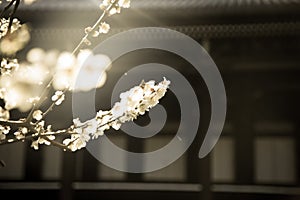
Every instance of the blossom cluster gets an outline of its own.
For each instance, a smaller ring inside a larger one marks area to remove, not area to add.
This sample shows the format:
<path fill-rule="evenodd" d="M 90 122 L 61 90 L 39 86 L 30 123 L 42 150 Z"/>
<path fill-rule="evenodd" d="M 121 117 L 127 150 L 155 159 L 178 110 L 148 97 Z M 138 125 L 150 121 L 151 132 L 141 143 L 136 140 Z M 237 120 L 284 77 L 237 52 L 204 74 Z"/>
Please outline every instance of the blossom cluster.
<path fill-rule="evenodd" d="M 130 6 L 130 0 L 105 0 L 100 4 L 99 8 L 105 12 L 109 12 L 108 13 L 109 16 L 120 13 L 122 8 L 129 8 Z M 95 25 L 97 26 L 91 27 L 90 26 L 85 28 L 85 33 L 87 34 L 92 33 L 93 38 L 94 37 L 98 37 L 101 34 L 105 34 L 109 32 L 110 28 L 110 25 L 104 21 L 97 24 Z M 83 41 L 88 45 L 90 45 L 90 41 L 87 38 Z"/>
<path fill-rule="evenodd" d="M 120 101 L 115 103 L 111 110 L 105 111 L 100 110 L 94 118 L 84 122 L 81 122 L 78 118 L 73 120 L 74 125 L 72 126 L 75 133 L 76 134 L 72 134 L 70 138 L 66 138 L 62 143 L 67 146 L 68 149 L 75 151 L 85 147 L 87 143 L 90 139 L 97 139 L 98 137 L 103 135 L 105 131 L 111 128 L 119 130 L 122 124 L 126 122 L 135 120 L 139 115 L 143 115 L 153 107 L 158 104 L 160 99 L 164 96 L 166 92 L 169 87 L 170 81 L 164 78 L 165 79 L 156 85 L 154 80 L 146 82 L 143 81 L 139 86 L 136 86 L 127 91 L 120 94 Z"/>
<path fill-rule="evenodd" d="M 52 79 L 52 85 L 55 90 L 59 90 L 61 91 L 67 89 L 72 90 L 79 72 L 87 81 L 76 83 L 76 91 L 87 91 L 93 88 L 99 88 L 103 86 L 107 77 L 107 71 L 110 69 L 111 61 L 108 56 L 101 54 L 94 54 L 90 49 L 84 49 L 79 52 L 77 56 L 73 55 L 71 52 L 54 50 L 50 50 L 46 51 L 39 48 L 32 48 L 27 52 L 26 60 L 19 63 L 17 59 L 9 59 L 3 58 L 1 62 L 0 91 L 0 98 L 4 100 L 5 104 L 5 109 L 10 110 L 15 108 L 25 112 L 32 108 L 32 106 L 40 99 L 39 97 L 48 82 Z M 98 80 L 99 74 L 101 77 L 96 85 L 90 80 Z M 95 77 L 94 79 L 90 77 Z"/>
<path fill-rule="evenodd" d="M 0 66 L 1 66 L 0 69 L 0 75 L 6 75 L 10 74 L 14 71 L 18 69 L 19 65 L 18 60 L 14 58 L 3 58 L 0 63 L 1 63 Z"/>

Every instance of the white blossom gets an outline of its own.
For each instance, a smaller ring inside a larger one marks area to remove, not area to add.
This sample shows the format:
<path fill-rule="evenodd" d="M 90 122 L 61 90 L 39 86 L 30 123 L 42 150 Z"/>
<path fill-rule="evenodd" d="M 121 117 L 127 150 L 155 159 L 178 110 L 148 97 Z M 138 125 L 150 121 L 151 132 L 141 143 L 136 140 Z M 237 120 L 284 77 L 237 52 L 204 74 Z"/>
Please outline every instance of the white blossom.
<path fill-rule="evenodd" d="M 6 74 L 10 74 L 13 71 L 17 69 L 18 69 L 19 65 L 18 60 L 16 59 L 4 58 L 1 60 L 0 71 L 1 69 L 0 74 L 2 75 Z"/>
<path fill-rule="evenodd" d="M 116 130 L 119 130 L 122 124 L 118 121 L 114 121 L 113 123 L 112 121 L 112 128 Z"/>
<path fill-rule="evenodd" d="M 21 133 L 25 135 L 26 134 L 28 133 L 28 128 L 26 127 L 20 127 L 19 129 Z"/>
<path fill-rule="evenodd" d="M 26 134 L 28 133 L 28 128 L 25 127 L 21 127 L 17 130 L 19 131 L 14 132 L 15 137 L 19 140 L 24 139 Z"/>
<path fill-rule="evenodd" d="M 112 116 L 115 119 L 123 115 L 124 115 L 127 110 L 127 106 L 123 101 L 123 104 L 121 103 L 122 101 L 120 102 L 116 102 L 111 110 Z"/>
<path fill-rule="evenodd" d="M 97 32 L 101 33 L 105 33 L 104 34 L 108 33 L 110 29 L 110 25 L 109 24 L 105 22 L 101 22 L 100 26 L 99 27 L 99 31 Z"/>
<path fill-rule="evenodd" d="M 39 148 L 39 144 L 51 145 L 49 144 L 51 144 L 50 140 L 51 141 L 55 139 L 55 136 L 51 135 L 52 136 L 46 136 L 38 137 L 38 139 L 33 141 L 32 142 L 31 147 L 35 149 L 36 150 L 40 149 Z"/>
<path fill-rule="evenodd" d="M 110 0 L 103 0 L 99 7 L 104 10 L 104 8 L 105 10 L 107 6 L 108 6 L 110 2 Z"/>
<path fill-rule="evenodd" d="M 10 126 L 6 126 L 0 125 L 0 132 L 1 134 L 5 134 L 5 135 L 9 133 L 10 129 L 11 129 Z"/>
<path fill-rule="evenodd" d="M 9 133 L 11 128 L 8 126 L 6 126 L 0 125 L 0 140 L 2 140 L 6 139 L 6 135 Z"/>
<path fill-rule="evenodd" d="M 69 138 L 63 140 L 63 144 L 67 146 L 71 151 L 75 151 L 85 147 L 87 143 L 91 138 L 90 134 L 95 133 L 97 129 L 97 124 L 96 119 L 89 120 L 84 123 L 80 122 L 81 121 L 77 118 L 75 119 L 73 119 L 74 126 L 75 128 L 75 132 L 78 134 L 74 134 Z"/>
<path fill-rule="evenodd" d="M 21 131 L 16 131 L 14 134 L 17 139 L 20 140 L 25 138 L 25 137 L 24 133 L 23 135 Z"/>
<path fill-rule="evenodd" d="M 121 8 L 119 7 L 114 7 L 110 9 L 109 14 L 109 15 L 113 15 L 121 12 Z"/>
<path fill-rule="evenodd" d="M 35 110 L 33 113 L 33 118 L 39 121 L 40 120 L 43 118 L 43 112 L 40 110 Z"/>
<path fill-rule="evenodd" d="M 89 26 L 85 28 L 85 33 L 87 34 L 92 31 L 92 27 Z"/>
<path fill-rule="evenodd" d="M 56 91 L 55 93 L 51 98 L 52 101 L 55 102 L 56 105 L 60 105 L 64 100 L 65 99 L 65 95 L 64 95 L 63 91 Z"/>
<path fill-rule="evenodd" d="M 118 3 L 119 6 L 125 8 L 129 8 L 130 6 L 130 0 L 119 0 Z"/>
<path fill-rule="evenodd" d="M 90 140 L 90 136 L 85 132 L 78 134 L 73 134 L 71 137 L 71 138 L 64 139 L 63 142 L 64 145 L 68 146 L 68 147 L 71 151 L 75 151 L 81 149 L 85 147 L 87 142 Z"/>

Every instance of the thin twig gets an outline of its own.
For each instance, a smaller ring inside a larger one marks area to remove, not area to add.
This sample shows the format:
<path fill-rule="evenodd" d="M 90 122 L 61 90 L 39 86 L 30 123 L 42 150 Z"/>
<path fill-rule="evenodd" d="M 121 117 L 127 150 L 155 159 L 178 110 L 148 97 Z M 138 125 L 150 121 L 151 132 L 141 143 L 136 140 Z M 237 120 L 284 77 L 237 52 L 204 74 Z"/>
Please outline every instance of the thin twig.
<path fill-rule="evenodd" d="M 17 127 L 16 128 L 24 127 L 29 128 L 27 129 L 33 132 L 35 131 L 34 126 L 32 123 L 27 122 L 19 120 L 18 121 L 10 120 L 6 121 L 8 120 L 4 120 L 0 119 L 0 124 L 3 126 Z"/>
<path fill-rule="evenodd" d="M 52 140 L 51 141 L 48 137 L 42 136 L 41 137 L 51 143 L 51 145 L 52 145 L 59 148 L 63 149 L 65 151 L 69 151 L 72 152 L 70 151 L 72 150 L 68 149 L 68 146 L 60 143 L 56 141 Z"/>

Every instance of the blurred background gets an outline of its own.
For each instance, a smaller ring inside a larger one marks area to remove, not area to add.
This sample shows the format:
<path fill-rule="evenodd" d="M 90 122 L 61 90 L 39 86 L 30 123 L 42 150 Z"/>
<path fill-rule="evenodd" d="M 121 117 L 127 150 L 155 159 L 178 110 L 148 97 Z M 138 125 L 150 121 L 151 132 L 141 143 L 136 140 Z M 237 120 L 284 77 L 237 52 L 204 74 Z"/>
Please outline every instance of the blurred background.
<path fill-rule="evenodd" d="M 259 200 L 300 200 L 300 63 L 300 1 L 294 0 L 132 0 L 131 8 L 123 10 L 121 14 L 113 16 L 107 20 L 111 26 L 111 32 L 92 41 L 93 45 L 117 33 L 136 27 L 166 27 L 184 33 L 199 42 L 210 55 L 218 67 L 225 84 L 228 104 L 226 122 L 220 139 L 211 153 L 203 159 L 198 159 L 198 153 L 209 122 L 210 112 L 210 99 L 204 82 L 189 63 L 184 60 L 166 52 L 149 50 L 133 52 L 115 61 L 107 75 L 107 82 L 96 94 L 96 108 L 109 109 L 112 88 L 119 78 L 134 66 L 145 63 L 156 62 L 168 65 L 178 70 L 189 80 L 197 94 L 201 112 L 201 119 L 198 134 L 188 151 L 175 162 L 165 168 L 151 173 L 137 174 L 121 172 L 107 167 L 94 158 L 86 149 L 73 153 L 68 153 L 54 147 L 42 147 L 38 152 L 31 148 L 29 143 L 19 143 L 0 146 L 0 158 L 4 163 L 0 170 L 0 189 L 2 194 L 13 198 L 19 196 L 41 199 L 81 200 L 86 199 L 179 199 L 228 200 L 240 199 Z M 39 47 L 46 50 L 57 49 L 61 51 L 72 51 L 84 34 L 85 27 L 92 25 L 102 12 L 98 7 L 100 2 L 96 0 L 40 0 L 30 5 L 21 5 L 16 15 L 23 23 L 28 22 L 31 28 L 31 39 L 29 45 L 18 54 L 20 58 L 24 57 L 29 49 Z M 169 142 L 176 133 L 180 119 L 180 107 L 171 91 L 161 102 L 168 114 L 167 123 L 158 135 L 147 139 L 138 139 L 118 131 L 108 131 L 109 138 L 118 146 L 134 152 L 148 152 L 160 148 Z M 72 119 L 71 94 L 67 94 L 66 102 L 47 116 L 47 120 L 59 128 L 68 126 Z M 137 124 L 143 126 L 149 123 L 150 117 L 146 115 L 137 120 Z"/>

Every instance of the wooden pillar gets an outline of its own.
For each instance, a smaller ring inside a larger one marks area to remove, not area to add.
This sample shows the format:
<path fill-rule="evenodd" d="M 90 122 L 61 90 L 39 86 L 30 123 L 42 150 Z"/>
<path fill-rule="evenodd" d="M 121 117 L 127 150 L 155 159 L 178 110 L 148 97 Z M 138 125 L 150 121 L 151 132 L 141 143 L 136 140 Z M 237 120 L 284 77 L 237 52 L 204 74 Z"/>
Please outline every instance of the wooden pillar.
<path fill-rule="evenodd" d="M 63 159 L 63 166 L 62 173 L 61 184 L 60 199 L 63 200 L 72 200 L 73 198 L 73 191 L 72 184 L 74 179 L 75 173 L 75 153 L 69 152 L 64 152 Z"/>
<path fill-rule="evenodd" d="M 30 147 L 31 143 L 31 140 L 29 144 L 27 144 L 28 148 L 26 148 L 25 165 L 25 180 L 28 181 L 41 181 L 42 172 L 43 156 L 43 149 L 35 150 L 34 149 Z"/>
<path fill-rule="evenodd" d="M 94 157 L 85 149 L 83 153 L 83 162 L 82 167 L 83 165 L 82 172 L 82 180 L 85 181 L 97 181 L 98 179 L 98 174 L 97 176 L 99 161 Z"/>
<path fill-rule="evenodd" d="M 255 111 L 254 108 L 254 101 L 252 92 L 250 87 L 246 85 L 241 83 L 239 88 L 236 94 L 238 95 L 236 99 L 235 105 L 233 105 L 234 113 L 234 118 L 235 134 L 234 132 L 235 140 L 235 171 L 236 183 L 241 184 L 252 184 L 254 180 L 254 137 L 253 116 Z M 248 80 L 244 80 L 243 79 L 244 83 Z"/>

